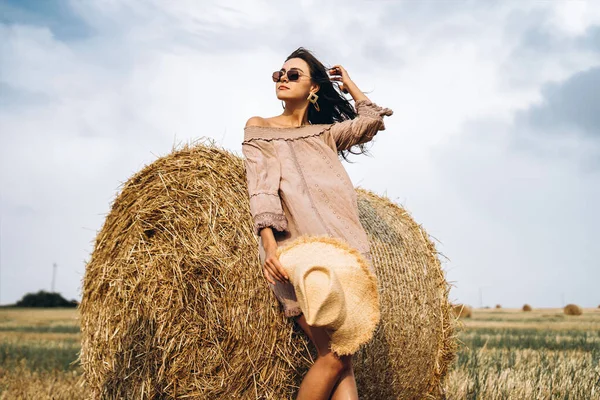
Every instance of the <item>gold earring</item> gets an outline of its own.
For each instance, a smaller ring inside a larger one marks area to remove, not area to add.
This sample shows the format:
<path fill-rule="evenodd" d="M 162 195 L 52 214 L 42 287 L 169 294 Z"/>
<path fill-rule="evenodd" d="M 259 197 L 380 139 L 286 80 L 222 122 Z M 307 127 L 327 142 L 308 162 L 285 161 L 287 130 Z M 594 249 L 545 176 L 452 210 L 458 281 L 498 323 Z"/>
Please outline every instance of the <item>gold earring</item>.
<path fill-rule="evenodd" d="M 314 106 L 317 111 L 320 111 L 320 108 L 317 102 L 317 101 L 319 97 L 316 93 L 311 92 L 307 98 L 307 100 L 311 102 Z"/>

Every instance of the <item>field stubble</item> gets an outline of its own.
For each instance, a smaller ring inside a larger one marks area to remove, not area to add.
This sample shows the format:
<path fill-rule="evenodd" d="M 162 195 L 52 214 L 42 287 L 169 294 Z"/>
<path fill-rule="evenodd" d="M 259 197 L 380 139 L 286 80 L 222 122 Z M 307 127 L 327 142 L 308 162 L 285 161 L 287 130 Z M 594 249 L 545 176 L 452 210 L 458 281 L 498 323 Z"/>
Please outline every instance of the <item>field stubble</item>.
<path fill-rule="evenodd" d="M 447 385 L 449 399 L 600 399 L 600 309 L 587 308 L 582 316 L 566 316 L 561 309 L 542 309 L 525 312 L 518 310 L 495 309 L 475 310 L 471 319 L 460 320 L 463 325 L 459 333 L 461 344 L 456 363 L 448 378 Z"/>
<path fill-rule="evenodd" d="M 448 399 L 600 399 L 600 309 L 587 308 L 582 316 L 566 316 L 561 309 L 543 309 L 525 313 L 520 310 L 502 309 L 474 309 L 471 319 L 460 320 L 463 325 L 459 332 L 461 344 L 456 362 L 449 374 L 446 387 Z M 78 329 L 77 311 L 72 309 L 49 310 L 0 309 L 0 399 L 83 399 L 86 395 L 86 389 L 78 384 L 81 373 L 80 367 L 73 364 L 79 350 L 80 336 Z"/>

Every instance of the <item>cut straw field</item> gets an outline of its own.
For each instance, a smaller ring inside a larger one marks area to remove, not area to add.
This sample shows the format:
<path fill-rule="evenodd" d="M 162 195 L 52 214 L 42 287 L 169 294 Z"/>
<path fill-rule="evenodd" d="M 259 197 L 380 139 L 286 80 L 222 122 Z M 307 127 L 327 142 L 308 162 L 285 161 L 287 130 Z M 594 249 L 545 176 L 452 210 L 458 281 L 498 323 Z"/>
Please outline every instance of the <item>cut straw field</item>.
<path fill-rule="evenodd" d="M 519 309 L 475 309 L 470 319 L 461 320 L 464 325 L 459 332 L 460 344 L 457 360 L 450 373 L 446 385 L 449 398 L 468 399 L 600 399 L 600 308 L 585 308 L 581 316 L 564 315 L 563 309 L 552 309 L 534 309 L 527 313 Z"/>
<path fill-rule="evenodd" d="M 471 318 L 463 320 L 464 325 L 458 333 L 461 343 L 455 365 L 450 370 L 446 386 L 448 399 L 600 399 L 600 309 L 586 308 L 581 316 L 566 316 L 561 309 L 534 309 L 531 313 L 508 309 L 472 310 Z M 0 309 L 0 399 L 84 399 L 88 391 L 78 384 L 81 373 L 80 366 L 70 364 L 76 359 L 80 344 L 76 310 L 40 310 Z"/>

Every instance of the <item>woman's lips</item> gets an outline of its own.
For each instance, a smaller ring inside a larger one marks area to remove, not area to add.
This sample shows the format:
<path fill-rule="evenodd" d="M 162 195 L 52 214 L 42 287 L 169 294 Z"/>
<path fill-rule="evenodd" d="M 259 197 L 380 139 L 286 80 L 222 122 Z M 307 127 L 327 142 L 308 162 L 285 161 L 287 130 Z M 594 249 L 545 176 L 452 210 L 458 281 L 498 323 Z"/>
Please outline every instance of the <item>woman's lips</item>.
<path fill-rule="evenodd" d="M 284 86 L 281 86 L 280 85 L 279 90 L 289 90 L 289 88 Z"/>

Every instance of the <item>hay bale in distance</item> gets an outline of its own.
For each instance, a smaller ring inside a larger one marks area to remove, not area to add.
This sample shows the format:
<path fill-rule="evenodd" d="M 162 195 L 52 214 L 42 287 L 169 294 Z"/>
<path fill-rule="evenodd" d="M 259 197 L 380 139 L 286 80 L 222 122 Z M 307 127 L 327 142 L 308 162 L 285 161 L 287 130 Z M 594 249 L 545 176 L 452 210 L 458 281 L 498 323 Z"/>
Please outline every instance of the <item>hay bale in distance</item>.
<path fill-rule="evenodd" d="M 532 311 L 532 307 L 528 304 L 525 304 L 524 306 L 523 304 L 522 311 L 528 312 Z"/>
<path fill-rule="evenodd" d="M 462 304 L 456 304 L 452 306 L 453 312 L 454 315 L 458 318 L 471 318 L 472 316 L 472 309 L 470 306 Z"/>
<path fill-rule="evenodd" d="M 284 317 L 279 304 L 267 286 L 259 263 L 258 240 L 253 234 L 242 158 L 211 144 L 187 145 L 147 165 L 127 181 L 115 199 L 99 233 L 83 279 L 83 297 L 80 306 L 82 341 L 80 357 L 84 379 L 94 398 L 271 398 L 281 399 L 294 398 L 300 382 L 316 355 L 300 328 Z M 381 321 L 371 342 L 355 355 L 356 377 L 362 399 L 422 398 L 428 393 L 439 398 L 448 367 L 455 357 L 456 343 L 448 298 L 449 289 L 434 246 L 426 233 L 404 210 L 387 199 L 357 188 L 360 217 L 372 244 L 373 261 L 380 281 Z"/>
<path fill-rule="evenodd" d="M 495 308 L 497 309 L 501 309 L 502 308 L 500 304 L 496 304 Z"/>
<path fill-rule="evenodd" d="M 563 311 L 565 315 L 577 316 L 582 315 L 583 311 L 581 307 L 575 304 L 568 304 L 564 307 Z"/>

